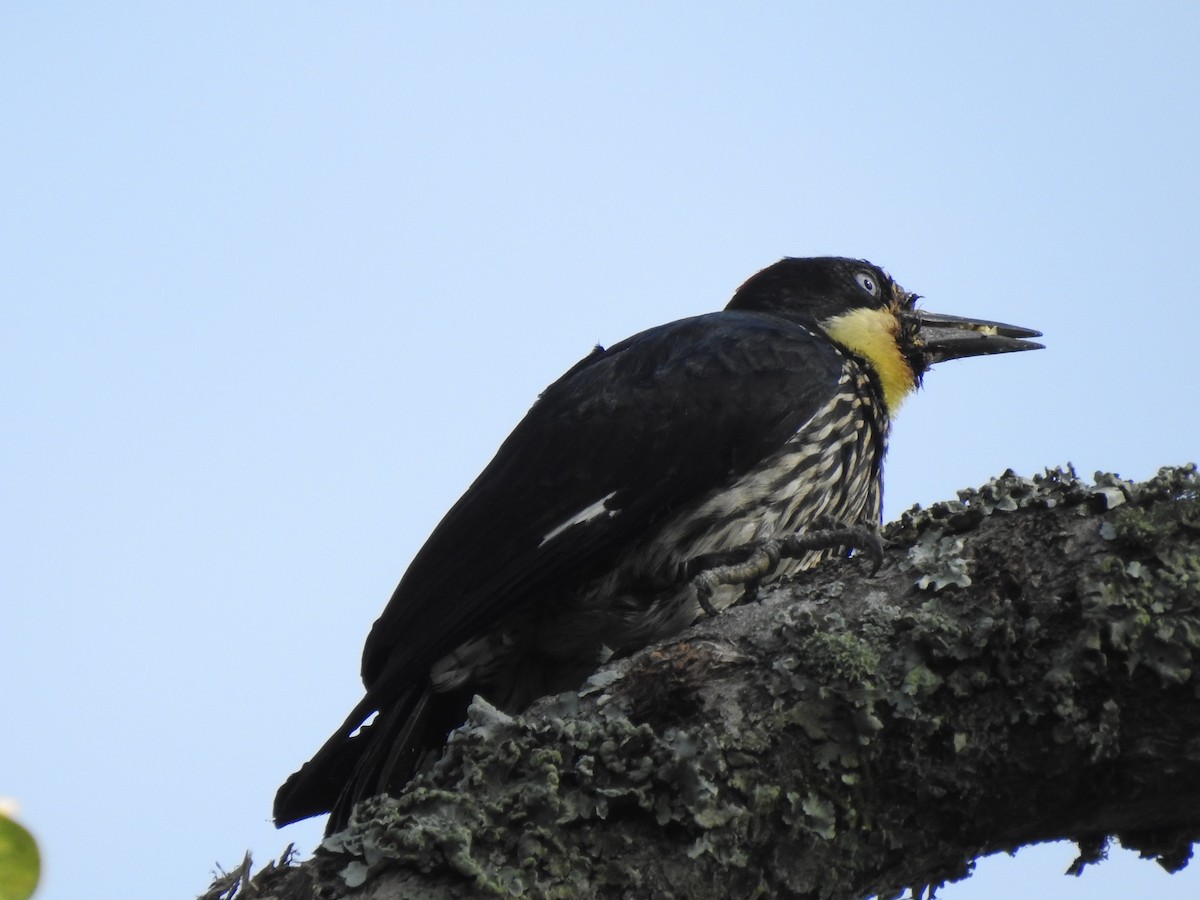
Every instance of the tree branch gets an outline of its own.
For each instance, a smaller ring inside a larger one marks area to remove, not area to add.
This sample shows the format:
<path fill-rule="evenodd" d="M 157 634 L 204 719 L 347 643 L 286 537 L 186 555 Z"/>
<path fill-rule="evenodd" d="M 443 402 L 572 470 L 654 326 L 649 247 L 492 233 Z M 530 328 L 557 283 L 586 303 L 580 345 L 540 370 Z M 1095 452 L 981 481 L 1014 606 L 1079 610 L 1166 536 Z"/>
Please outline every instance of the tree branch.
<path fill-rule="evenodd" d="M 396 799 L 378 798 L 359 808 L 349 829 L 327 840 L 312 860 L 259 873 L 240 896 L 310 897 L 679 897 L 783 896 L 817 898 L 887 897 L 966 876 L 975 857 L 1040 841 L 1069 838 L 1082 848 L 1078 866 L 1100 859 L 1110 837 L 1159 860 L 1169 871 L 1185 866 L 1200 826 L 1200 477 L 1190 468 L 1168 469 L 1141 485 L 1101 475 L 1092 486 L 1059 469 L 1032 480 L 1007 474 L 926 511 L 910 511 L 886 528 L 887 560 L 874 578 L 862 563 L 838 561 L 761 592 L 761 600 L 702 621 L 676 638 L 604 667 L 580 692 L 544 699 L 522 716 L 509 717 L 477 701 L 469 726 L 455 733 L 442 760 Z"/>

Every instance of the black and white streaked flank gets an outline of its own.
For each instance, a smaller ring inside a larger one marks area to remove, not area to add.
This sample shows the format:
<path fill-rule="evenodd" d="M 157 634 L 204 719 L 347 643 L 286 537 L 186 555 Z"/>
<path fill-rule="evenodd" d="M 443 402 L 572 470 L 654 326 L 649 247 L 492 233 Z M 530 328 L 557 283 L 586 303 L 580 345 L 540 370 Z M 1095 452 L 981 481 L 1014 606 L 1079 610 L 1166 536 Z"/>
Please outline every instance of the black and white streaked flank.
<path fill-rule="evenodd" d="M 878 525 L 882 501 L 882 468 L 891 416 L 933 363 L 960 357 L 1034 349 L 1037 332 L 1005 324 L 918 311 L 915 300 L 878 267 L 859 259 L 788 259 L 760 271 L 739 289 L 725 310 L 652 328 L 605 350 L 598 348 L 546 389 L 469 489 L 446 515 L 411 564 L 367 640 L 361 667 L 367 694 L 320 751 L 279 789 L 274 810 L 277 826 L 330 811 L 329 832 L 344 826 L 354 803 L 378 793 L 398 791 L 462 720 L 471 695 L 479 693 L 501 708 L 516 712 L 544 694 L 574 688 L 604 660 L 675 633 L 699 617 L 701 607 L 689 576 L 689 563 L 710 555 L 781 537 L 829 520 L 850 525 Z M 832 551 L 815 551 L 783 562 L 767 577 L 775 579 L 809 568 Z M 744 589 L 726 585 L 709 599 L 718 610 L 737 600 Z"/>

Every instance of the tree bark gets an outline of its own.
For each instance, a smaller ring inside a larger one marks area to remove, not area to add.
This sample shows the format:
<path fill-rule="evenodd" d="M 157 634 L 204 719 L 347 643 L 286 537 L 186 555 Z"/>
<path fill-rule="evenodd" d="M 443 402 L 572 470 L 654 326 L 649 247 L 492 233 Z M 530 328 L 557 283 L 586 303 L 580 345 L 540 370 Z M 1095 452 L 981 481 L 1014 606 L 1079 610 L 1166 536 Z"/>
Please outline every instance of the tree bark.
<path fill-rule="evenodd" d="M 604 667 L 579 692 L 544 699 L 522 716 L 508 717 L 477 700 L 467 727 L 453 734 L 443 759 L 396 799 L 378 798 L 360 807 L 349 829 L 331 838 L 305 864 L 273 866 L 242 887 L 248 897 L 501 897 L 570 898 L 889 897 L 965 877 L 976 857 L 1040 841 L 1071 838 L 1080 846 L 1079 866 L 1099 860 L 1113 837 L 1175 871 L 1185 865 L 1200 828 L 1200 479 L 1190 466 L 1136 485 L 1103 474 L 1091 485 L 1060 469 L 1031 480 L 1008 473 L 951 501 L 906 513 L 885 529 L 886 564 L 872 577 L 863 563 L 841 560 L 763 590 L 757 600 L 695 625 L 679 636 Z"/>

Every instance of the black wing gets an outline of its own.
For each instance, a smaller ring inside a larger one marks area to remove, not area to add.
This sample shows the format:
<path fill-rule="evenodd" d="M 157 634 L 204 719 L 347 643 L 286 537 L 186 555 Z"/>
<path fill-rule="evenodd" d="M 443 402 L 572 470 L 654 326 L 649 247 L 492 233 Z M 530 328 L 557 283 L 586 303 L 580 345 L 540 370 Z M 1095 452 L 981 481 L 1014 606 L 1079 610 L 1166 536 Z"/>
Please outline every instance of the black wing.
<path fill-rule="evenodd" d="M 366 642 L 362 676 L 369 691 L 425 676 L 431 664 L 465 639 L 483 632 L 532 598 L 603 572 L 629 542 L 643 536 L 675 508 L 743 473 L 780 448 L 833 394 L 841 371 L 841 357 L 830 343 L 798 325 L 762 314 L 723 312 L 687 319 L 652 329 L 586 358 L 546 390 L 469 489 L 442 520 L 413 561 Z"/>
<path fill-rule="evenodd" d="M 765 314 L 725 311 L 656 327 L 584 359 L 545 391 L 469 489 L 441 521 L 412 562 L 365 643 L 362 674 L 368 692 L 335 734 L 276 794 L 275 817 L 278 825 L 333 809 L 327 828 L 340 828 L 355 801 L 389 788 L 405 765 L 395 761 L 419 741 L 431 708 L 428 678 L 431 665 L 468 638 L 486 633 L 531 601 L 584 583 L 607 569 L 624 547 L 648 534 L 674 510 L 739 476 L 776 451 L 833 396 L 842 372 L 842 356 L 828 340 L 795 323 Z M 375 710 L 378 720 L 350 737 Z"/>

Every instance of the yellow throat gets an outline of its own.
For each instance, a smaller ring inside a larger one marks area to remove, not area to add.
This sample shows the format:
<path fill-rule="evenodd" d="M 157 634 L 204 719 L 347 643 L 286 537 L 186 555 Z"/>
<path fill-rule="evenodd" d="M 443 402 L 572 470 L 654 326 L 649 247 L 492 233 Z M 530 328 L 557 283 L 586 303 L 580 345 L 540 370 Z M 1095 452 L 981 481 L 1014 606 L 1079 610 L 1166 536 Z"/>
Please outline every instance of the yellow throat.
<path fill-rule="evenodd" d="M 820 323 L 827 335 L 838 344 L 865 359 L 872 365 L 881 383 L 888 412 L 894 414 L 902 402 L 916 388 L 916 380 L 912 369 L 899 347 L 897 340 L 901 324 L 891 310 L 864 307 L 827 319 Z"/>

